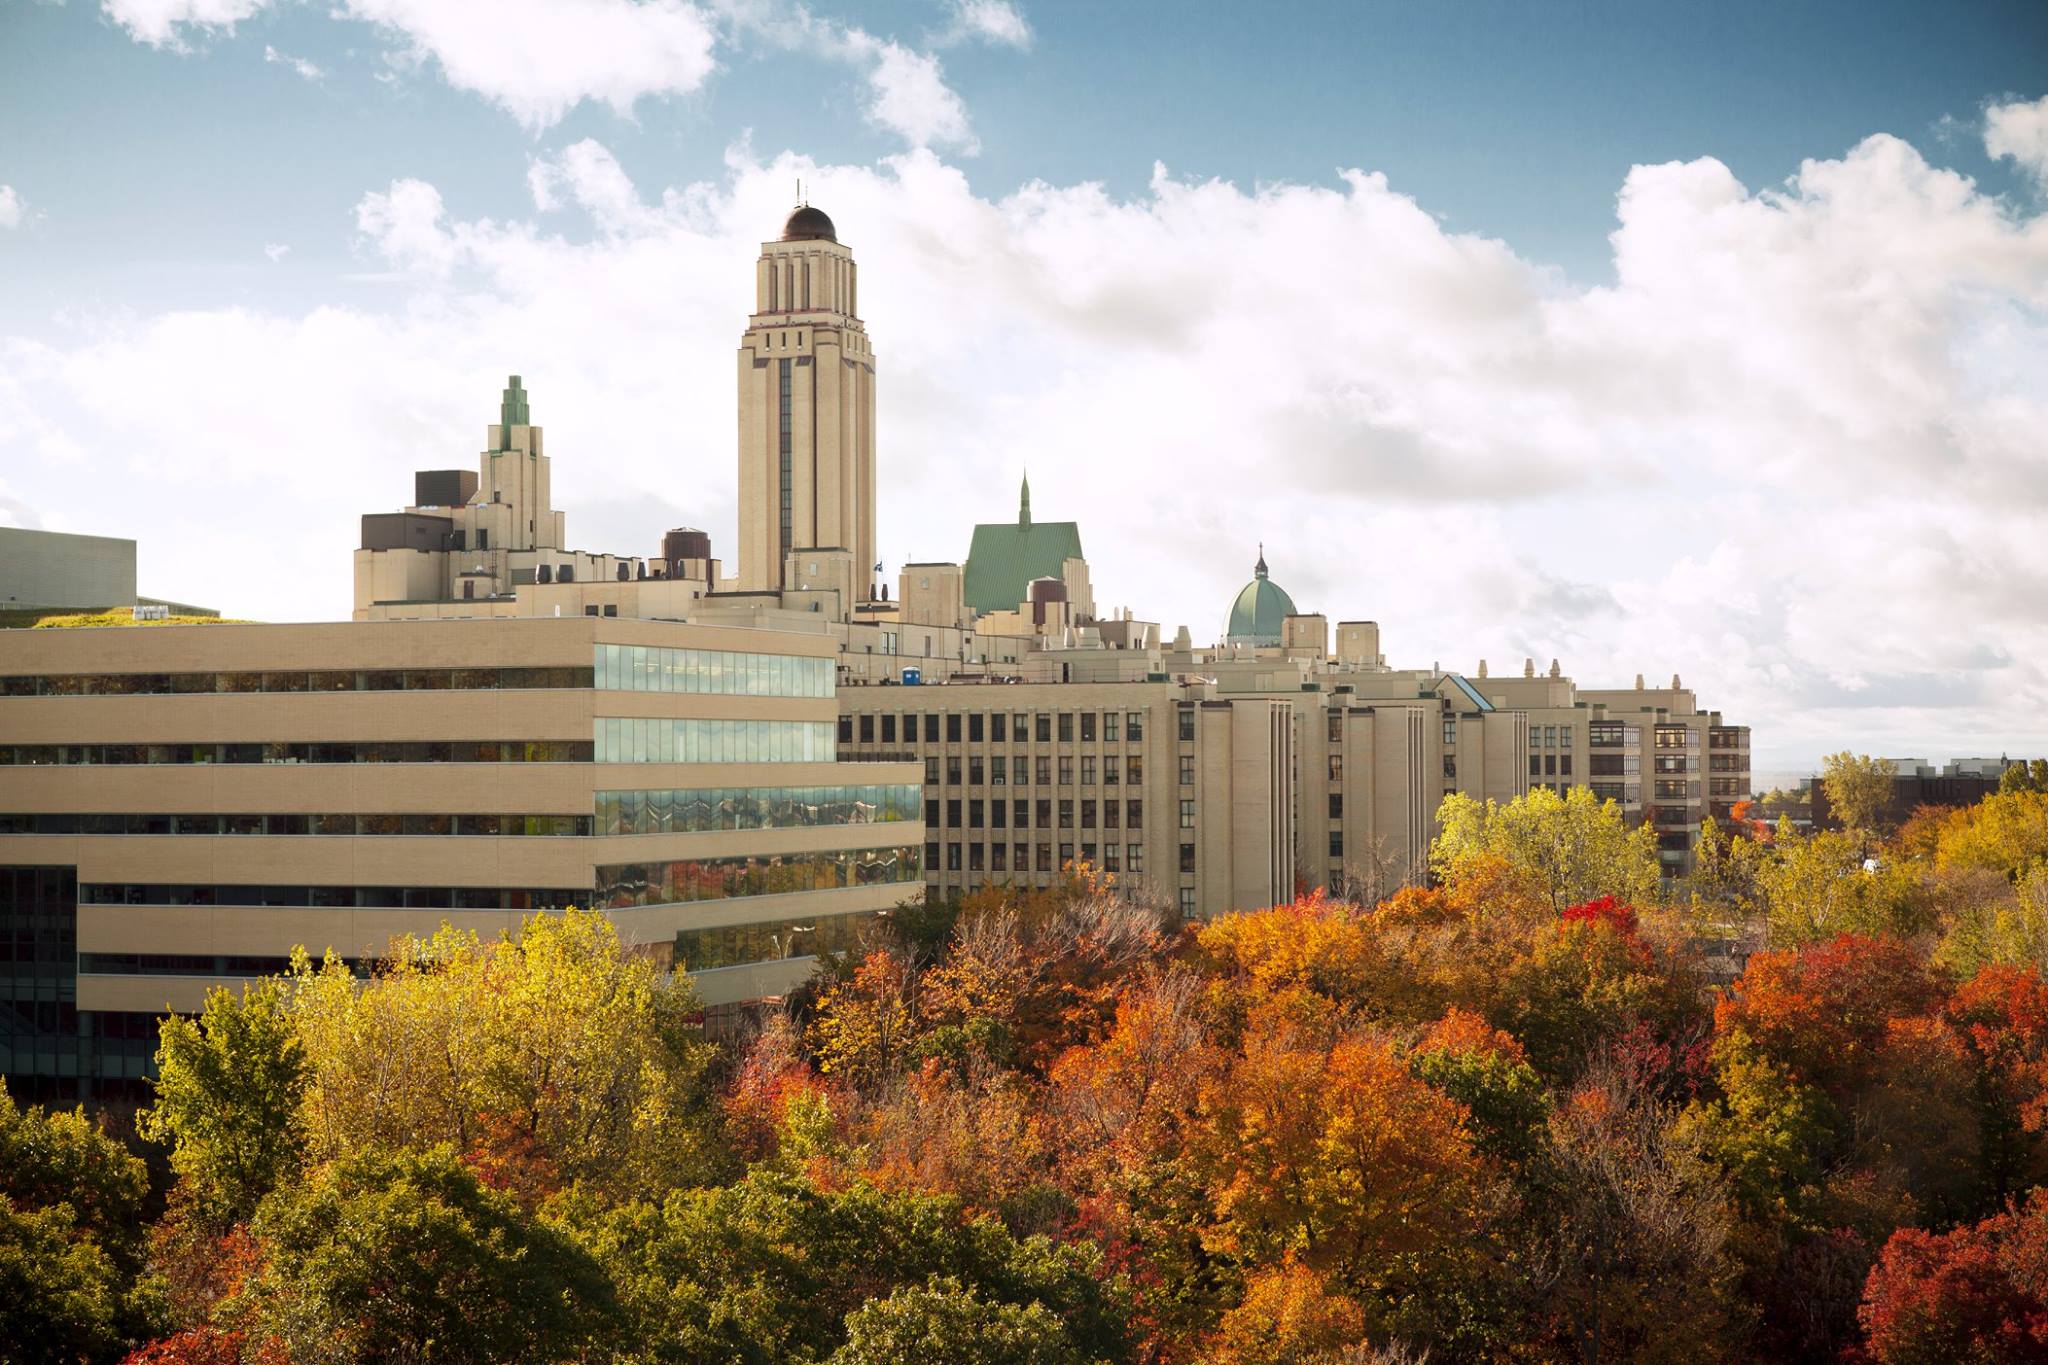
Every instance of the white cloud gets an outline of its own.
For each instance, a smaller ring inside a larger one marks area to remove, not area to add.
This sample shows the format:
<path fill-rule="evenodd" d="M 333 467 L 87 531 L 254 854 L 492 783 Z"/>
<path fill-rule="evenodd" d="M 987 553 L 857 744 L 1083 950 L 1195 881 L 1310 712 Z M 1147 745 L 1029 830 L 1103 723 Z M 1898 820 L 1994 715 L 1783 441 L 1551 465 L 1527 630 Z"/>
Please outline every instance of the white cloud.
<path fill-rule="evenodd" d="M 0 184 L 0 229 L 8 229 L 18 227 L 24 220 L 26 211 L 24 203 L 17 191 L 10 185 Z"/>
<path fill-rule="evenodd" d="M 1768 191 L 1746 188 L 1715 160 L 1635 168 L 1619 191 L 1614 284 L 1583 289 L 1496 239 L 1452 232 L 1376 174 L 1248 190 L 1159 172 L 1140 196 L 1036 183 L 990 200 L 929 151 L 862 168 L 734 153 L 724 180 L 655 191 L 634 185 L 603 146 L 585 140 L 530 167 L 537 222 L 452 219 L 434 185 L 405 179 L 362 198 L 354 223 L 366 257 L 392 280 L 389 306 L 271 313 L 229 308 L 107 320 L 57 340 L 0 342 L 0 463 L 26 507 L 76 507 L 90 488 L 97 530 L 144 536 L 164 594 L 275 618 L 342 614 L 357 513 L 402 505 L 411 468 L 466 464 L 509 371 L 523 374 L 550 435 L 556 494 L 578 546 L 649 550 L 669 524 L 702 524 L 730 556 L 734 510 L 731 350 L 751 303 L 752 262 L 800 174 L 856 253 L 881 375 L 881 544 L 889 563 L 964 555 L 970 523 L 1013 516 L 1017 471 L 1029 463 L 1038 515 L 1081 521 L 1099 599 L 1211 638 L 1262 537 L 1273 573 L 1304 609 L 1379 620 L 1394 663 L 1513 670 L 1526 654 L 1595 685 L 1680 674 L 1732 719 L 1754 725 L 1762 763 L 1851 744 L 1895 753 L 2048 750 L 2048 465 L 2048 214 L 2024 215 L 1892 138 L 1874 137 Z M 217 507 L 244 497 L 273 513 L 222 555 Z"/>
<path fill-rule="evenodd" d="M 450 85 L 486 97 L 533 131 L 551 126 L 582 100 L 602 101 L 623 117 L 644 97 L 686 94 L 698 89 L 715 69 L 715 30 L 707 14 L 684 0 L 500 0 L 484 5 L 468 0 L 340 0 L 337 13 L 372 24 L 402 45 L 402 54 L 414 60 L 432 59 Z"/>
<path fill-rule="evenodd" d="M 189 36 L 208 36 L 215 31 L 232 34 L 235 25 L 268 8 L 271 0 L 102 0 L 102 12 L 129 32 L 135 40 L 154 47 L 184 50 Z"/>
<path fill-rule="evenodd" d="M 1986 112 L 1984 141 L 1987 152 L 1994 157 L 2011 158 L 2044 189 L 2048 191 L 2048 96 L 2032 102 L 2010 102 L 1989 107 Z"/>
<path fill-rule="evenodd" d="M 952 25 L 942 37 L 945 42 L 976 41 L 1027 50 L 1031 45 L 1034 35 L 1022 14 L 1009 0 L 953 0 Z"/>
<path fill-rule="evenodd" d="M 868 78 L 871 94 L 867 112 L 872 122 L 897 134 L 913 147 L 952 146 L 971 153 L 979 149 L 963 101 L 945 82 L 938 58 L 890 42 L 877 45 Z"/>
<path fill-rule="evenodd" d="M 309 60 L 282 53 L 272 46 L 266 44 L 264 51 L 265 63 L 285 65 L 301 77 L 310 81 L 318 81 L 326 75 L 322 68 Z"/>
<path fill-rule="evenodd" d="M 263 251 L 265 256 L 273 263 L 279 263 L 288 255 L 291 249 L 288 244 L 270 243 L 264 246 Z"/>

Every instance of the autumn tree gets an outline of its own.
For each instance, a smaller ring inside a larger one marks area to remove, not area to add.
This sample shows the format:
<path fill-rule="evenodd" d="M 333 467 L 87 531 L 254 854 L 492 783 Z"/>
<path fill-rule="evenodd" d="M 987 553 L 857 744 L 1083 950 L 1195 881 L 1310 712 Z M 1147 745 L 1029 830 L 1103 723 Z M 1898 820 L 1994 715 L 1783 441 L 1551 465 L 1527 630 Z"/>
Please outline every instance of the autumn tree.
<path fill-rule="evenodd" d="M 270 977 L 232 992 L 223 987 L 210 990 L 198 1019 L 173 1015 L 161 1021 L 154 1104 L 136 1117 L 141 1136 L 170 1145 L 170 1165 L 179 1178 L 185 1209 L 201 1223 L 218 1229 L 247 1218 L 269 1191 L 296 1174 L 306 1159 L 307 1136 L 302 1106 L 309 1087 L 308 1062 L 283 981 Z"/>
<path fill-rule="evenodd" d="M 1436 814 L 1441 832 L 1431 847 L 1429 861 L 1432 873 L 1445 884 L 1456 884 L 1475 860 L 1487 854 L 1503 860 L 1526 886 L 1559 914 L 1568 906 L 1611 894 L 1624 901 L 1647 903 L 1657 892 L 1659 874 L 1654 829 L 1647 825 L 1628 826 L 1617 803 L 1597 799 L 1587 787 L 1572 787 L 1564 797 L 1539 786 L 1505 804 L 1491 799 L 1482 804 L 1462 792 L 1447 794 Z"/>
<path fill-rule="evenodd" d="M 63 1202 L 40 1208 L 20 1207 L 10 1196 L 0 1195 L 0 1347 L 10 1360 L 62 1362 L 104 1358 L 120 1341 L 121 1279 L 116 1266 L 95 1238 L 81 1234 L 73 1207 Z"/>
<path fill-rule="evenodd" d="M 1869 1278 L 1859 1312 L 1870 1355 L 1881 1365 L 1992 1365 L 2048 1361 L 2048 1191 L 2036 1191 L 2022 1207 L 1943 1233 L 1903 1228 L 1890 1239 Z"/>
<path fill-rule="evenodd" d="M 446 926 L 429 940 L 401 939 L 367 982 L 359 981 L 338 961 L 302 966 L 292 980 L 292 1010 L 307 1061 L 306 1128 L 314 1155 L 325 1160 L 374 1147 L 427 1147 L 439 1144 L 548 1169 L 563 1182 L 584 1181 L 618 1196 L 657 1191 L 709 1171 L 717 1153 L 707 1131 L 703 1080 L 708 1054 L 693 1022 L 697 1007 L 688 977 L 661 973 L 649 959 L 626 952 L 606 915 L 574 911 L 528 917 L 518 937 L 488 942 Z"/>
<path fill-rule="evenodd" d="M 149 1191 L 145 1164 L 88 1118 L 82 1107 L 69 1113 L 17 1106 L 0 1077 L 0 1195 L 20 1209 L 70 1208 L 75 1232 L 95 1239 L 119 1264 L 132 1272 L 139 1256 L 144 1232 L 144 1207 Z"/>
<path fill-rule="evenodd" d="M 1843 751 L 1825 757 L 1819 781 L 1835 820 L 1845 829 L 1855 831 L 1876 831 L 1893 796 L 1897 767 L 1893 761 Z"/>
<path fill-rule="evenodd" d="M 921 1286 L 908 1286 L 867 1302 L 847 1317 L 847 1342 L 831 1355 L 826 1365 L 891 1365 L 910 1360 L 942 1360 L 958 1365 L 1092 1365 L 1095 1359 L 1074 1346 L 1059 1318 L 1042 1303 L 1015 1304 L 993 1300 L 949 1277 L 938 1277 Z"/>

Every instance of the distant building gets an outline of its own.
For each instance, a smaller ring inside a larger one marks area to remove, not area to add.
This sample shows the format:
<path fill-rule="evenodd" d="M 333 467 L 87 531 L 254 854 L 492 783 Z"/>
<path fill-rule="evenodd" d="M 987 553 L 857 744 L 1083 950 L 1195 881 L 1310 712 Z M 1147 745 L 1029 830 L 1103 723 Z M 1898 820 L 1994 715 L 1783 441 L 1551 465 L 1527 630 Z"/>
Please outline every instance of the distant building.
<path fill-rule="evenodd" d="M 1955 808 L 1972 806 L 1998 791 L 2009 759 L 1960 758 L 1938 768 L 1924 758 L 1889 759 L 1896 767 L 1892 793 L 1879 815 L 1880 822 L 1892 827 L 1905 823 L 1920 806 Z M 1839 829 L 1842 824 L 1831 808 L 1824 782 L 1817 779 L 1811 783 L 1812 826 L 1816 829 Z"/>
<path fill-rule="evenodd" d="M 68 612 L 93 611 L 141 605 L 167 607 L 182 615 L 215 615 L 211 610 L 137 595 L 136 542 L 130 539 L 0 526 L 0 612 Z"/>

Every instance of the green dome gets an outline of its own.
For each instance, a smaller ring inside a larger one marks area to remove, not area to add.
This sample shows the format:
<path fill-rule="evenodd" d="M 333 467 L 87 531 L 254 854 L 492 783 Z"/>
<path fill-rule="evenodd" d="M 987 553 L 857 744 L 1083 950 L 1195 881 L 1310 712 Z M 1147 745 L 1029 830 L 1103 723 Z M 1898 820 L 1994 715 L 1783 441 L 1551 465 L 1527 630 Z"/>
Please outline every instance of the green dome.
<path fill-rule="evenodd" d="M 1226 643 L 1259 646 L 1279 646 L 1282 642 L 1284 617 L 1297 614 L 1295 605 L 1287 592 L 1270 580 L 1261 549 L 1253 579 L 1237 594 L 1230 611 Z"/>

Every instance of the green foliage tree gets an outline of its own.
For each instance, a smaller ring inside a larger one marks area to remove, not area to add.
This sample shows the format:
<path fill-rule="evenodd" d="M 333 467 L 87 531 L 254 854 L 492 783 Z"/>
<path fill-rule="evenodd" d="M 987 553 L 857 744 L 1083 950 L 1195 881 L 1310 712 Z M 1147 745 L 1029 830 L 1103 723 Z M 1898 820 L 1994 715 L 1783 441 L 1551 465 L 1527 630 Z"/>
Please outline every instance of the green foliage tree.
<path fill-rule="evenodd" d="M 2029 793 L 2048 793 L 2048 759 L 2038 758 L 2030 761 L 2018 761 L 2008 764 L 2001 776 L 1999 790 L 2000 794 Z"/>
<path fill-rule="evenodd" d="M 1649 904 L 1658 890 L 1659 873 L 1654 829 L 1644 824 L 1629 828 L 1617 803 L 1597 800 L 1588 788 L 1574 786 L 1565 797 L 1539 787 L 1505 804 L 1490 800 L 1483 805 L 1462 792 L 1447 795 L 1436 812 L 1441 832 L 1430 848 L 1429 866 L 1439 881 L 1453 887 L 1485 858 L 1500 858 L 1529 889 L 1560 915 L 1566 907 L 1610 895 L 1629 903 Z"/>
<path fill-rule="evenodd" d="M 1774 948 L 1823 941 L 1843 933 L 1913 937 L 1931 926 L 1931 914 L 1914 868 L 1899 860 L 1881 859 L 1866 867 L 1864 839 L 1852 830 L 1823 830 L 1806 837 L 1783 828 L 1756 868 L 1755 878 L 1763 899 L 1769 939 Z"/>
<path fill-rule="evenodd" d="M 316 1170 L 306 1181 L 284 1185 L 266 1198 L 252 1226 L 267 1253 L 262 1271 L 223 1310 L 223 1317 L 249 1324 L 255 1336 L 276 1338 L 293 1361 L 554 1361 L 580 1359 L 610 1339 L 616 1323 L 611 1286 L 594 1260 L 570 1238 L 547 1224 L 527 1219 L 511 1197 L 485 1187 L 453 1151 L 444 1146 L 425 1151 L 358 1151 Z"/>
<path fill-rule="evenodd" d="M 301 1169 L 306 1146 L 301 1107 L 307 1091 L 307 1067 L 298 1031 L 288 1010 L 286 985 L 275 978 L 244 987 L 239 996 L 223 987 L 211 991 L 197 1020 L 173 1015 L 161 1023 L 155 1103 L 137 1116 L 138 1131 L 147 1139 L 166 1143 L 193 1216 L 220 1227 L 247 1218 L 269 1191 Z"/>
<path fill-rule="evenodd" d="M 17 1106 L 0 1078 L 0 1195 L 24 1210 L 68 1205 L 80 1233 L 91 1236 L 131 1270 L 140 1251 L 148 1178 L 145 1164 L 86 1117 L 83 1108 L 67 1113 Z"/>
<path fill-rule="evenodd" d="M 1874 831 L 1878 829 L 1886 806 L 1892 798 L 1897 770 L 1895 762 L 1844 751 L 1824 757 L 1820 781 L 1835 819 L 1847 830 Z"/>
<path fill-rule="evenodd" d="M 18 1206 L 12 1198 L 0 1195 L 0 1354 L 10 1361 L 59 1363 L 105 1358 L 119 1342 L 120 1276 L 112 1260 L 94 1237 L 81 1234 L 70 1204 L 62 1203 L 39 1209 Z"/>
<path fill-rule="evenodd" d="M 1074 1347 L 1058 1317 L 1040 1303 L 1021 1305 L 990 1300 L 953 1278 L 935 1278 L 926 1285 L 900 1288 L 885 1298 L 872 1299 L 847 1318 L 848 1341 L 830 1356 L 830 1365 L 889 1365 L 918 1360 L 945 1361 L 952 1365 L 1091 1365 L 1095 1359 Z"/>

